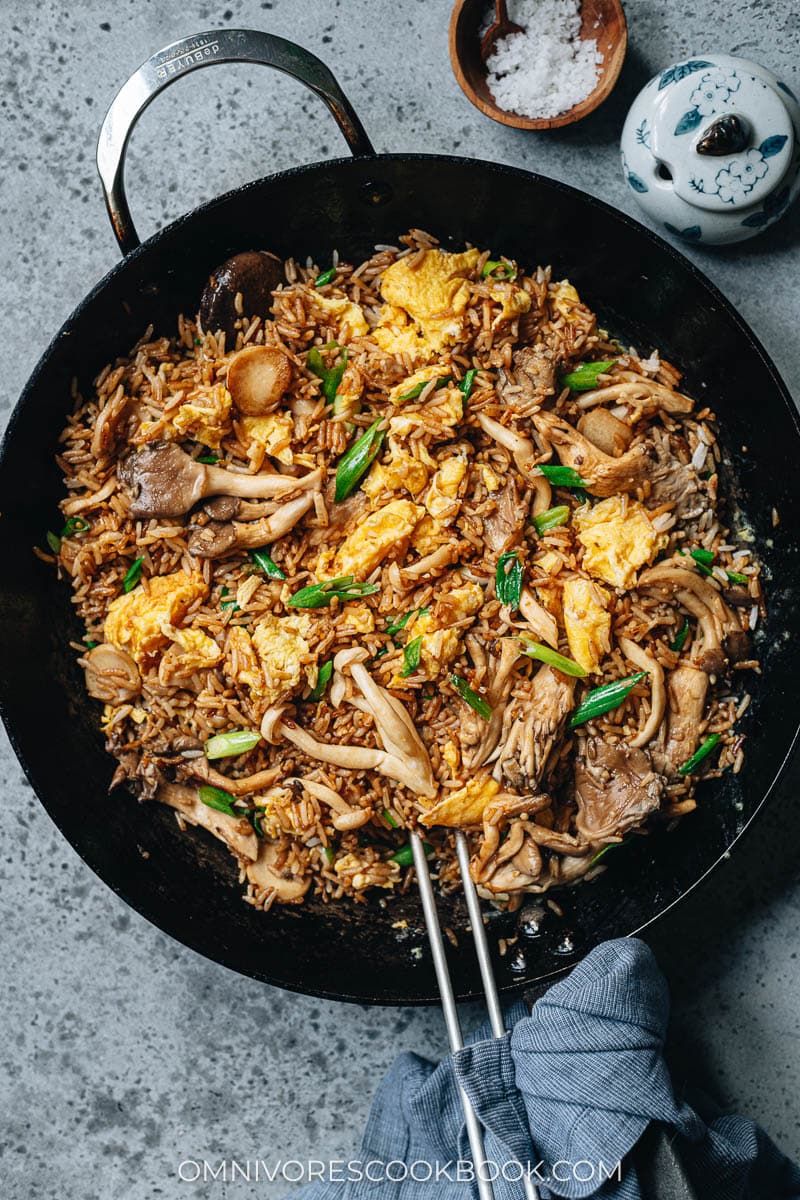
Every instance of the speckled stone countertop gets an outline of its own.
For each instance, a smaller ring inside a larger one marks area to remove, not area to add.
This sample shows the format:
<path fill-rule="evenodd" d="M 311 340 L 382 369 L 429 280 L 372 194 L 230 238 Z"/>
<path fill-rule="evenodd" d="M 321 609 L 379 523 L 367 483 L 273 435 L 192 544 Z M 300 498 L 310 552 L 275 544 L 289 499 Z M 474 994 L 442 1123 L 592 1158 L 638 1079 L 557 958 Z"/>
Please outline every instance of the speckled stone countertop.
<path fill-rule="evenodd" d="M 178 1179 L 182 1159 L 345 1157 L 356 1149 L 374 1083 L 400 1049 L 438 1056 L 446 1045 L 439 1011 L 364 1009 L 291 996 L 236 976 L 170 941 L 123 905 L 84 867 L 41 810 L 4 741 L 0 851 L 3 1037 L 0 1052 L 0 1192 L 7 1200 L 202 1196 L 276 1197 L 292 1190 L 282 1183 L 188 1184 Z M 459 92 L 448 66 L 446 0 L 231 1 L 215 4 L 184 0 L 70 0 L 43 3 L 5 6 L 6 50 L 0 86 L 2 127 L 0 309 L 6 353 L 0 395 L 4 419 L 53 331 L 85 293 L 118 259 L 93 167 L 94 145 L 104 109 L 124 77 L 153 51 L 184 34 L 221 25 L 257 27 L 295 39 L 329 61 L 379 150 L 459 153 L 525 166 L 574 184 L 636 214 L 618 168 L 617 139 L 627 105 L 654 70 L 687 54 L 712 49 L 747 55 L 798 83 L 798 15 L 782 0 L 752 0 L 729 7 L 722 23 L 714 0 L 660 4 L 628 0 L 630 51 L 617 90 L 603 108 L 578 126 L 538 137 L 499 127 L 478 114 Z M 672 1034 L 677 1065 L 721 1101 L 758 1119 L 787 1151 L 800 1158 L 800 1049 L 798 937 L 800 826 L 793 809 L 799 771 L 793 769 L 762 819 L 709 887 L 664 919 L 650 939 L 671 982 L 674 1006 Z M 129 198 L 144 234 L 209 197 L 258 175 L 343 152 L 340 136 L 319 104 L 294 82 L 258 68 L 241 66 L 189 76 L 148 110 L 133 139 L 128 172 Z M 791 387 L 800 379 L 800 206 L 760 239 L 723 253 L 688 251 L 752 324 Z M 480 1010 L 468 1006 L 464 1023 L 475 1024 Z"/>

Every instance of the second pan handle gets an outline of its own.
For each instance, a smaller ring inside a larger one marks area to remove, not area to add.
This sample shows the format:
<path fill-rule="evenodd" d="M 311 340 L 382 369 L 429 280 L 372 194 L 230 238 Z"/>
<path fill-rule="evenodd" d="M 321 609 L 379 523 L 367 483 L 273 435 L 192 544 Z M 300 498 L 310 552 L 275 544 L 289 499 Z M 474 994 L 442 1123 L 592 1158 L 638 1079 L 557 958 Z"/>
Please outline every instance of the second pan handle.
<path fill-rule="evenodd" d="M 373 156 L 374 149 L 357 115 L 328 67 L 317 57 L 293 42 L 261 31 L 228 29 L 201 33 L 177 41 L 155 53 L 130 77 L 115 96 L 103 122 L 97 147 L 97 164 L 113 229 L 123 254 L 128 254 L 140 244 L 127 201 L 124 178 L 126 152 L 131 133 L 138 119 L 153 99 L 178 78 L 194 70 L 217 63 L 239 62 L 260 63 L 288 74 L 300 81 L 322 98 L 336 121 L 354 156 Z"/>

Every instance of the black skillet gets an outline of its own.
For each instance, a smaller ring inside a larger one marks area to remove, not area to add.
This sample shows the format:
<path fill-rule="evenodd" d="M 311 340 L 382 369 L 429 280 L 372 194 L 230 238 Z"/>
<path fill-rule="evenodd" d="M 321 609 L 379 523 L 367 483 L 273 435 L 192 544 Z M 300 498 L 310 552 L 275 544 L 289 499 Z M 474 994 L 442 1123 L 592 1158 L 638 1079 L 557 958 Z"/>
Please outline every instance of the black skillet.
<path fill-rule="evenodd" d="M 311 899 L 302 907 L 259 914 L 242 902 L 229 853 L 202 833 L 180 834 L 170 810 L 107 791 L 114 764 L 104 752 L 96 702 L 87 699 L 69 642 L 84 635 L 71 611 L 68 588 L 31 551 L 55 523 L 62 487 L 53 458 L 75 376 L 84 389 L 104 363 L 127 351 L 151 321 L 159 332 L 173 331 L 178 312 L 194 312 L 209 271 L 234 252 L 258 247 L 327 264 L 333 248 L 355 263 L 412 226 L 430 230 L 456 249 L 468 241 L 533 265 L 552 262 L 558 277 L 569 277 L 609 331 L 646 352 L 654 346 L 686 372 L 685 388 L 717 411 L 738 497 L 768 571 L 770 617 L 757 641 L 764 674 L 741 679 L 755 698 L 741 725 L 749 736 L 743 772 L 702 786 L 700 809 L 677 827 L 616 852 L 602 878 L 557 895 L 564 914 L 533 915 L 512 951 L 495 959 L 498 982 L 503 989 L 531 982 L 571 965 L 600 940 L 641 930 L 683 896 L 724 856 L 770 793 L 794 740 L 797 724 L 795 700 L 800 664 L 797 618 L 800 430 L 790 396 L 758 341 L 726 300 L 686 259 L 644 227 L 573 188 L 523 171 L 475 160 L 425 155 L 376 155 L 357 117 L 325 65 L 300 47 L 260 32 L 226 30 L 185 39 L 154 55 L 121 90 L 104 124 L 98 155 L 112 221 L 125 258 L 92 290 L 55 337 L 19 399 L 3 443 L 0 488 L 2 712 L 16 753 L 40 800 L 85 862 L 126 901 L 164 931 L 219 963 L 284 988 L 340 999 L 382 1003 L 423 1003 L 438 997 L 416 897 L 329 907 Z M 355 157 L 306 166 L 248 184 L 186 215 L 140 246 L 125 201 L 122 174 L 127 135 L 146 104 L 172 80 L 200 66 L 229 61 L 259 62 L 284 71 L 313 88 L 331 110 Z M 463 998 L 480 991 L 474 955 L 466 933 L 449 956 L 455 992 Z M 517 931 L 517 917 L 497 916 L 491 923 L 492 943 Z M 451 927 L 463 930 L 466 913 L 453 897 L 444 904 Z M 42 861 L 41 886 L 53 884 Z"/>

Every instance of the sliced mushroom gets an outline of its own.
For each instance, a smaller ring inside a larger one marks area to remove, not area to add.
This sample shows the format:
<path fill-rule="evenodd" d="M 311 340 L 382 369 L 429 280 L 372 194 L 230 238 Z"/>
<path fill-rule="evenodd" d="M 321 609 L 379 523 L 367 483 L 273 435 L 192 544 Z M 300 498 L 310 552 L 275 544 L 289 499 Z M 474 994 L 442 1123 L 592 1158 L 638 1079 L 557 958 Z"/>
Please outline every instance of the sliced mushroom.
<path fill-rule="evenodd" d="M 266 415 L 275 408 L 291 384 L 292 372 L 287 356 L 276 348 L 259 345 L 245 347 L 235 355 L 228 369 L 227 386 L 234 404 L 241 414 L 251 416 Z"/>
<path fill-rule="evenodd" d="M 695 660 L 697 665 L 712 673 L 723 669 L 727 658 L 735 661 L 749 653 L 749 637 L 742 628 L 735 613 L 730 609 L 711 580 L 695 571 L 671 560 L 642 572 L 637 586 L 674 596 L 700 623 L 703 636 L 701 653 Z"/>
<path fill-rule="evenodd" d="M 487 690 L 487 701 L 491 708 L 491 715 L 488 722 L 477 716 L 468 715 L 465 719 L 466 724 L 462 736 L 462 745 L 475 739 L 475 744 L 464 753 L 464 766 L 471 771 L 485 764 L 494 752 L 500 739 L 506 703 L 511 691 L 515 666 L 520 656 L 519 644 L 513 639 L 505 638 L 501 640 L 500 656 L 494 669 Z"/>
<path fill-rule="evenodd" d="M 650 463 L 646 447 L 642 444 L 631 447 L 627 452 L 616 458 L 607 455 L 568 423 L 549 412 L 541 411 L 533 415 L 532 420 L 545 440 L 557 448 L 562 463 L 577 470 L 585 481 L 587 490 L 594 495 L 604 497 L 634 491 L 642 484 L 647 476 Z"/>
<path fill-rule="evenodd" d="M 672 774 L 691 757 L 699 743 L 701 726 L 709 682 L 707 672 L 688 663 L 683 663 L 669 673 L 667 685 L 669 712 L 663 748 L 655 748 L 654 756 L 660 770 Z"/>
<path fill-rule="evenodd" d="M 710 497 L 695 468 L 689 463 L 683 463 L 674 451 L 673 438 L 667 431 L 653 427 L 648 435 L 652 441 L 655 459 L 650 469 L 650 490 L 649 503 L 653 505 L 670 504 L 676 520 L 687 522 L 695 520 L 710 507 Z"/>
<path fill-rule="evenodd" d="M 517 697 L 506 706 L 499 746 L 494 755 L 496 762 L 494 773 L 496 780 L 507 779 L 513 787 L 529 789 L 541 786 L 551 763 L 551 758 L 561 736 L 567 716 L 572 708 L 575 679 L 543 665 L 537 672 L 525 694 Z"/>
<path fill-rule="evenodd" d="M 556 649 L 558 648 L 558 625 L 552 614 L 541 605 L 527 587 L 523 587 L 520 597 L 519 609 L 521 614 L 531 627 L 537 639 Z"/>
<path fill-rule="evenodd" d="M 653 380 L 630 371 L 614 372 L 615 383 L 608 386 L 583 393 L 577 399 L 577 405 L 580 409 L 587 410 L 598 405 L 610 403 L 621 404 L 629 404 L 637 410 L 637 417 L 653 414 L 661 410 L 674 415 L 688 414 L 693 410 L 694 402 L 688 397 Z"/>
<path fill-rule="evenodd" d="M 142 680 L 136 663 L 124 649 L 108 644 L 101 644 L 91 649 L 83 660 L 87 692 L 94 698 L 113 705 L 118 705 L 132 701 L 142 692 Z"/>
<path fill-rule="evenodd" d="M 205 757 L 187 759 L 180 767 L 180 774 L 184 777 L 197 779 L 212 786 L 223 789 L 236 796 L 244 796 L 251 795 L 273 786 L 282 775 L 282 768 L 276 767 L 268 768 L 243 777 L 231 778 L 213 768 Z"/>
<path fill-rule="evenodd" d="M 650 758 L 644 750 L 606 743 L 601 738 L 588 738 L 584 755 L 577 757 L 575 765 L 575 785 L 578 810 L 576 825 L 579 833 L 588 843 L 605 841 L 619 837 L 628 830 L 641 824 L 648 816 L 659 808 L 664 786 L 664 779 L 654 771 Z"/>
<path fill-rule="evenodd" d="M 290 843 L 282 839 L 278 841 L 263 840 L 260 844 L 256 861 L 247 864 L 246 871 L 248 881 L 260 892 L 266 893 L 267 897 L 272 897 L 282 904 L 300 904 L 311 886 L 311 876 L 297 876 L 285 865 L 290 847 Z"/>
<path fill-rule="evenodd" d="M 200 799 L 198 789 L 180 784 L 167 783 L 161 785 L 156 794 L 156 799 L 180 812 L 184 820 L 193 825 L 202 827 L 224 842 L 238 858 L 252 862 L 258 857 L 258 839 L 249 821 L 244 817 L 234 817 L 205 805 Z"/>
<path fill-rule="evenodd" d="M 642 748 L 655 737 L 661 725 L 666 707 L 666 695 L 663 669 L 654 656 L 646 652 L 640 645 L 625 637 L 619 637 L 619 645 L 626 657 L 640 670 L 647 671 L 649 675 L 651 711 L 647 720 L 637 735 L 629 744 L 634 748 Z"/>
<path fill-rule="evenodd" d="M 518 471 L 534 490 L 533 515 L 539 515 L 550 507 L 552 495 L 550 484 L 544 476 L 536 473 L 536 451 L 533 441 L 508 428 L 482 412 L 477 412 L 476 417 L 481 427 L 487 435 L 510 452 Z"/>
<path fill-rule="evenodd" d="M 586 413 L 578 420 L 577 427 L 580 433 L 599 449 L 611 457 L 618 458 L 629 448 L 633 438 L 633 433 L 629 425 L 620 420 L 604 408 L 597 408 Z"/>
<path fill-rule="evenodd" d="M 230 522 L 212 521 L 205 525 L 193 527 L 187 543 L 189 551 L 193 556 L 215 559 L 241 549 L 255 549 L 270 544 L 288 532 L 313 507 L 315 492 L 309 492 L 276 508 L 272 515 L 252 522 Z"/>
<path fill-rule="evenodd" d="M 136 518 L 146 518 L 183 515 L 205 497 L 219 494 L 254 499 L 272 498 L 319 487 L 323 472 L 318 469 L 300 478 L 275 474 L 244 475 L 195 461 L 174 443 L 156 442 L 136 450 L 118 469 L 119 480 L 128 496 L 131 515 Z"/>
<path fill-rule="evenodd" d="M 246 251 L 233 256 L 216 268 L 209 278 L 201 296 L 199 315 L 203 329 L 213 333 L 222 329 L 231 341 L 235 336 L 235 325 L 242 315 L 249 317 L 257 315 L 264 317 L 271 312 L 273 291 L 279 287 L 284 279 L 283 263 L 276 256 L 264 251 Z M 236 296 L 241 294 L 241 306 L 237 307 Z"/>
<path fill-rule="evenodd" d="M 496 554 L 502 554 L 518 543 L 522 536 L 528 515 L 529 503 L 529 495 L 520 496 L 516 480 L 511 476 L 494 498 L 495 510 L 485 517 L 483 523 L 484 541 L 489 550 Z"/>
<path fill-rule="evenodd" d="M 513 354 L 513 365 L 517 384 L 522 388 L 523 396 L 528 404 L 540 404 L 555 392 L 555 361 L 554 352 L 541 344 L 533 346 L 523 346 Z"/>

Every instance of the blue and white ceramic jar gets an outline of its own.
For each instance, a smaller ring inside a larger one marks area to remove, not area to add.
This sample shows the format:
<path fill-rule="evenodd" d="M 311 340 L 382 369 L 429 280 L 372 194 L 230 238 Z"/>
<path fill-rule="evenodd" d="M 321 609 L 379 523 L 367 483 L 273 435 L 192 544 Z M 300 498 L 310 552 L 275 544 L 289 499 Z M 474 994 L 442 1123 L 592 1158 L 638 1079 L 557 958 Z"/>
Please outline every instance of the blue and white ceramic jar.
<path fill-rule="evenodd" d="M 713 54 L 691 58 L 667 68 L 648 83 L 635 100 L 626 118 L 621 141 L 623 174 L 642 208 L 665 232 L 689 242 L 723 244 L 750 238 L 780 218 L 800 191 L 800 103 L 788 86 L 764 67 L 739 57 Z"/>

